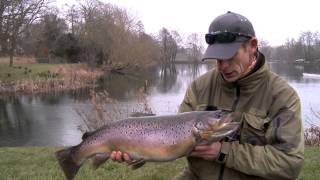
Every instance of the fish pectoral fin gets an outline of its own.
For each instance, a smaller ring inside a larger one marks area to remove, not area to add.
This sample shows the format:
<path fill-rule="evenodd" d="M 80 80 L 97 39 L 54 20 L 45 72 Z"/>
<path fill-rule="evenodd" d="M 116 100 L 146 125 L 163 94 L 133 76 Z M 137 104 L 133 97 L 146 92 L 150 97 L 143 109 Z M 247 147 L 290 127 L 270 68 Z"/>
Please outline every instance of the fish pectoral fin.
<path fill-rule="evenodd" d="M 209 130 L 205 131 L 203 131 L 199 132 L 200 138 L 203 140 L 209 141 L 210 140 L 213 133 L 213 131 Z"/>
<path fill-rule="evenodd" d="M 104 163 L 109 159 L 109 154 L 104 153 L 101 153 L 97 154 L 92 157 L 91 157 L 93 169 L 97 170 L 95 169 L 97 169 Z"/>
<path fill-rule="evenodd" d="M 142 159 L 138 159 L 140 160 L 134 160 L 128 163 L 129 166 L 131 166 L 131 169 L 134 170 L 135 170 L 143 166 L 143 165 L 147 162 Z"/>

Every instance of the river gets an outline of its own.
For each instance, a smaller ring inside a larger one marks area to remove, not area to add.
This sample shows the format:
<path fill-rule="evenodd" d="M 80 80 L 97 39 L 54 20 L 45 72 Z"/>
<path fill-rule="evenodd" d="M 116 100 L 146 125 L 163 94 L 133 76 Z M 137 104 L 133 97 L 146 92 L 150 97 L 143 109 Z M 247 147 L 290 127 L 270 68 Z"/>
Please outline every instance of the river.
<path fill-rule="evenodd" d="M 78 113 L 80 108 L 83 111 L 89 111 L 91 106 L 89 91 L 83 90 L 83 91 L 55 94 L 37 95 L 9 96 L 0 98 L 0 146 L 61 146 L 74 145 L 80 142 L 82 133 L 78 128 L 84 124 Z M 188 84 L 195 78 L 212 68 L 212 65 L 203 64 L 199 65 L 185 64 L 177 64 L 175 70 L 168 70 L 155 69 L 142 73 L 134 73 L 129 75 L 113 74 L 107 76 L 98 82 L 102 85 L 100 89 L 108 91 L 111 97 L 118 101 L 118 107 L 121 107 L 123 112 L 127 115 L 134 111 L 138 111 L 137 103 L 140 102 L 136 94 L 139 88 L 147 84 L 147 99 L 152 110 L 156 115 L 171 114 L 177 112 L 178 106 L 182 100 Z M 268 64 L 272 70 L 287 80 L 290 84 L 298 93 L 301 98 L 302 104 L 302 112 L 305 126 L 308 127 L 310 121 L 319 125 L 319 121 L 313 114 L 311 109 L 318 112 L 320 111 L 320 75 L 314 74 L 320 72 L 316 70 L 311 71 L 312 67 L 307 67 L 300 65 L 291 65 L 275 63 Z"/>

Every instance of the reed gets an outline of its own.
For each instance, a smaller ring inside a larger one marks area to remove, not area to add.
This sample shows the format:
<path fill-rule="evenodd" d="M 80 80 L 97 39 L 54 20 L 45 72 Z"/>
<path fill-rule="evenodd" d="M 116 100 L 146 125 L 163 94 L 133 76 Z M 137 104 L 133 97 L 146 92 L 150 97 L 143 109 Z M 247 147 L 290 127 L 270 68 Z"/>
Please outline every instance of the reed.
<path fill-rule="evenodd" d="M 320 119 L 320 112 L 318 111 L 316 111 L 312 108 L 311 107 L 312 117 L 313 118 L 307 117 L 306 122 L 309 126 L 309 127 L 305 129 L 304 133 L 304 137 L 305 143 L 306 145 L 315 146 L 320 146 L 320 123 L 319 125 Z"/>
<path fill-rule="evenodd" d="M 89 108 L 87 107 L 84 108 L 77 106 L 73 108 L 79 116 L 83 122 L 83 125 L 78 128 L 83 132 L 93 131 L 102 126 L 108 123 L 123 119 L 130 117 L 134 117 L 150 115 L 154 115 L 152 110 L 147 99 L 147 95 L 145 91 L 145 86 L 138 91 L 136 95 L 137 97 L 137 101 L 132 103 L 131 105 L 127 103 L 123 103 L 118 101 L 111 97 L 107 91 L 100 92 L 96 92 L 93 90 L 91 90 L 90 95 L 91 96 Z"/>

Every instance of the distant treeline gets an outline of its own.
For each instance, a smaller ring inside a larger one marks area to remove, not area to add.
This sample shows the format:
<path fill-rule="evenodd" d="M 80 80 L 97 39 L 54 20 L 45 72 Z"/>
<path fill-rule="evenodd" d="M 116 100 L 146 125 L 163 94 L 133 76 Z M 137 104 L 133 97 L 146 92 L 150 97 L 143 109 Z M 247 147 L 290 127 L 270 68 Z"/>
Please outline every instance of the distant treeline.
<path fill-rule="evenodd" d="M 296 39 L 292 38 L 287 40 L 284 45 L 273 47 L 270 46 L 267 41 L 260 41 L 260 50 L 266 55 L 268 59 L 276 61 L 291 62 L 299 62 L 320 63 L 320 33 L 316 31 L 316 32 L 307 31 L 305 32 L 301 32 L 300 36 Z"/>
<path fill-rule="evenodd" d="M 157 63 L 166 63 L 174 61 L 178 52 L 182 52 L 188 55 L 187 57 L 192 60 L 200 58 L 203 47 L 201 44 L 200 36 L 196 34 L 192 34 L 184 41 L 177 31 L 170 31 L 163 27 L 157 35 L 153 35 L 145 33 L 144 26 L 142 22 L 137 18 L 124 9 L 111 4 L 107 4 L 96 0 L 86 0 L 78 1 L 77 5 L 69 6 L 63 12 L 50 4 L 50 0 L 0 0 L 0 56 L 11 56 L 10 65 L 12 65 L 12 57 L 16 55 L 21 55 L 34 56 L 40 61 L 52 63 L 59 62 L 84 62 L 93 65 L 110 65 L 122 67 L 129 66 L 148 66 Z"/>
<path fill-rule="evenodd" d="M 66 6 L 63 11 L 52 5 L 50 0 L 0 0 L 0 56 L 10 56 L 10 66 L 13 62 L 13 56 L 19 56 L 23 55 L 36 57 L 39 62 L 46 62 L 50 63 L 63 62 L 72 63 L 83 62 L 94 66 L 109 65 L 120 68 L 131 66 L 146 67 L 155 64 L 167 64 L 176 61 L 197 61 L 200 59 L 204 49 L 204 37 L 194 33 L 183 38 L 177 31 L 164 28 L 160 29 L 158 34 L 146 34 L 144 27 L 143 22 L 123 8 L 118 7 L 114 5 L 101 2 L 98 0 L 79 0 L 76 5 Z M 260 50 L 264 52 L 268 58 L 275 60 L 294 61 L 298 59 L 304 59 L 308 61 L 314 61 L 320 58 L 320 38 L 318 32 L 302 32 L 298 40 L 293 39 L 286 42 L 285 45 L 277 47 L 270 47 L 266 41 L 261 41 L 260 46 Z"/>

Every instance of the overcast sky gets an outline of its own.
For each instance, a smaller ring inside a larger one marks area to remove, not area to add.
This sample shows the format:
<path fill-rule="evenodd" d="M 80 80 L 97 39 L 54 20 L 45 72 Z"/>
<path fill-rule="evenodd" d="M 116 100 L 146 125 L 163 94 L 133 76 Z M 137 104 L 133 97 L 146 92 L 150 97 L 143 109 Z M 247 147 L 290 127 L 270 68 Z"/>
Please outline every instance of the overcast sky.
<path fill-rule="evenodd" d="M 145 32 L 150 33 L 157 34 L 163 26 L 170 30 L 176 30 L 182 35 L 187 35 L 192 33 L 196 33 L 203 35 L 206 33 L 211 22 L 215 17 L 228 11 L 232 11 L 246 16 L 252 23 L 255 29 L 257 38 L 268 41 L 273 46 L 284 44 L 287 38 L 297 38 L 302 31 L 320 32 L 320 1 L 318 0 L 293 0 L 289 1 L 285 0 L 266 0 L 262 1 L 256 0 L 100 0 L 103 2 L 114 4 L 120 7 L 124 7 L 132 14 L 139 18 L 143 23 L 145 27 Z M 56 0 L 59 8 L 66 3 L 70 5 L 76 0 Z"/>

